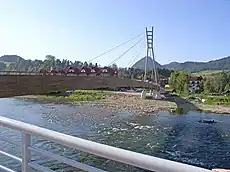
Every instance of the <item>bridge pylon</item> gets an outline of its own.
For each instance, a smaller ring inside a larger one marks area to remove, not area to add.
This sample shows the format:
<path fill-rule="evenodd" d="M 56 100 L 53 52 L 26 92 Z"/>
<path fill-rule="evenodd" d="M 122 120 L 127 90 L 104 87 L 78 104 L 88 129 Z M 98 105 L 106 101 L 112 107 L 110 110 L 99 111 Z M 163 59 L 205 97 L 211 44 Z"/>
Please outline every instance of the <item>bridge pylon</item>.
<path fill-rule="evenodd" d="M 155 61 L 154 48 L 153 50 L 154 42 L 153 38 L 154 36 L 154 27 L 151 27 L 151 29 L 148 29 L 148 27 L 146 27 L 146 37 L 147 45 L 146 52 L 145 69 L 144 79 L 146 82 L 147 77 L 147 73 L 148 67 L 147 68 L 148 60 L 149 56 L 152 60 L 152 73 L 151 78 L 153 82 L 155 82 L 156 85 L 158 85 L 158 74 Z M 160 88 L 157 88 L 157 89 L 154 96 L 155 98 L 159 98 L 158 89 Z M 151 90 L 150 94 L 152 95 L 153 93 Z"/>
<path fill-rule="evenodd" d="M 148 57 L 150 57 L 151 58 L 153 63 L 152 74 L 151 78 L 155 81 L 156 84 L 158 84 L 158 77 L 155 61 L 154 52 L 153 45 L 154 27 L 150 27 L 152 28 L 148 30 L 147 26 L 146 28 L 146 38 L 147 44 L 146 53 L 145 68 L 145 73 L 144 78 L 146 81 L 147 77 L 147 71 Z"/>

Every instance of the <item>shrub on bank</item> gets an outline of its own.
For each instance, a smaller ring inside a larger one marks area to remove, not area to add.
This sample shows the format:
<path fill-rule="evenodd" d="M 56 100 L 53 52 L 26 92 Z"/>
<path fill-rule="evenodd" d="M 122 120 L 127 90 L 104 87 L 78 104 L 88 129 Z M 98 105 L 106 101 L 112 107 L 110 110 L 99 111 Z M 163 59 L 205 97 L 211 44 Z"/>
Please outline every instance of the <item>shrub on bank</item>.
<path fill-rule="evenodd" d="M 37 98 L 36 99 L 41 101 L 50 102 L 64 103 L 67 102 L 84 101 L 92 101 L 104 99 L 106 96 L 107 95 L 111 93 L 109 91 L 93 90 L 76 90 L 74 91 L 69 91 L 65 92 L 68 94 L 59 95 L 61 94 L 57 95 L 37 96 Z"/>
<path fill-rule="evenodd" d="M 230 97 L 226 96 L 208 96 L 207 95 L 205 104 L 214 105 L 225 105 L 230 106 Z"/>

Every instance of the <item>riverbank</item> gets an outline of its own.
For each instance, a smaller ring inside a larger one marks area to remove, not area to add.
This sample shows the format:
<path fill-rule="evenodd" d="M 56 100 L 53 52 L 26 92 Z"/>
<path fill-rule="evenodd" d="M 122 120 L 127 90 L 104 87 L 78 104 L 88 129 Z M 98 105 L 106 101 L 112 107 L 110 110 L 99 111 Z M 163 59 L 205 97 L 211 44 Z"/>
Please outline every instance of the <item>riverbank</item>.
<path fill-rule="evenodd" d="M 177 106 L 179 109 L 183 109 L 183 112 L 186 113 L 190 111 L 197 111 L 209 113 L 226 114 L 230 114 L 230 106 L 224 105 L 212 105 L 200 102 L 201 101 L 191 100 L 190 99 L 178 96 L 176 96 L 169 99 L 167 100 L 175 102 Z"/>
<path fill-rule="evenodd" d="M 202 103 L 186 99 L 178 96 L 167 98 L 160 100 L 146 99 L 144 100 L 140 98 L 140 93 L 131 93 L 125 92 L 117 93 L 119 92 L 97 91 L 81 91 L 83 90 L 75 92 L 69 96 L 63 97 L 65 96 L 32 96 L 34 95 L 19 97 L 28 100 L 33 100 L 46 103 L 60 103 L 64 104 L 65 103 L 76 105 L 76 106 L 81 105 L 88 105 L 92 107 L 107 108 L 111 109 L 116 112 L 121 111 L 127 111 L 132 113 L 136 115 L 147 115 L 156 114 L 160 111 L 169 111 L 174 113 L 178 112 L 174 109 L 180 109 L 184 113 L 191 111 L 198 111 L 214 113 L 225 114 L 230 114 L 230 106 L 216 105 L 209 105 Z"/>
<path fill-rule="evenodd" d="M 191 103 L 200 110 L 206 112 L 216 113 L 223 114 L 230 114 L 230 97 L 228 96 L 219 95 L 217 96 L 201 94 L 195 94 L 191 95 L 187 94 L 182 94 L 178 96 L 181 97 L 185 100 Z"/>
<path fill-rule="evenodd" d="M 140 93 L 122 93 L 103 91 L 78 91 L 69 96 L 63 97 L 65 96 L 37 96 L 33 95 L 25 96 L 18 97 L 18 98 L 22 98 L 28 100 L 34 100 L 39 102 L 50 103 L 66 103 L 76 105 L 88 105 L 92 107 L 104 108 L 108 108 L 113 110 L 114 111 L 127 111 L 132 113 L 136 115 L 145 115 L 156 114 L 160 111 L 171 111 L 172 109 L 176 109 L 177 105 L 173 102 L 162 100 L 150 100 L 146 99 L 144 100 L 140 98 Z"/>

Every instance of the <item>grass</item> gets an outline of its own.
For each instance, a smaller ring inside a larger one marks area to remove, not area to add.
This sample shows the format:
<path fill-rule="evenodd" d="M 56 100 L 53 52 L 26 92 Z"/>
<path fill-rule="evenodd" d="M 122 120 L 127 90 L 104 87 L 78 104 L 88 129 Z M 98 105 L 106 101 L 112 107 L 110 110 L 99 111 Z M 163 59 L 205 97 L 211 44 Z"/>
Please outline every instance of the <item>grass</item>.
<path fill-rule="evenodd" d="M 230 96 L 216 95 L 215 96 L 206 94 L 191 94 L 181 93 L 183 94 L 179 94 L 179 96 L 187 99 L 191 101 L 196 101 L 200 102 L 201 99 L 205 99 L 205 102 L 202 104 L 211 105 L 217 105 L 230 106 Z"/>
<path fill-rule="evenodd" d="M 88 90 L 74 90 L 69 96 L 59 95 L 40 95 L 35 97 L 34 99 L 39 101 L 48 102 L 66 103 L 74 102 L 85 101 L 93 101 L 105 99 L 104 98 L 108 95 L 112 93 L 108 91 Z M 70 92 L 69 90 L 67 93 Z"/>
<path fill-rule="evenodd" d="M 195 76 L 199 75 L 203 75 L 201 76 L 207 75 L 205 76 L 210 75 L 220 73 L 223 71 L 221 70 L 203 70 L 205 71 L 195 72 L 197 73 L 192 73 L 192 75 L 197 75 Z M 225 71 L 227 71 L 226 69 Z"/>
<path fill-rule="evenodd" d="M 230 96 L 207 96 L 205 97 L 206 101 L 205 100 L 204 104 L 211 105 L 219 105 L 230 106 Z"/>

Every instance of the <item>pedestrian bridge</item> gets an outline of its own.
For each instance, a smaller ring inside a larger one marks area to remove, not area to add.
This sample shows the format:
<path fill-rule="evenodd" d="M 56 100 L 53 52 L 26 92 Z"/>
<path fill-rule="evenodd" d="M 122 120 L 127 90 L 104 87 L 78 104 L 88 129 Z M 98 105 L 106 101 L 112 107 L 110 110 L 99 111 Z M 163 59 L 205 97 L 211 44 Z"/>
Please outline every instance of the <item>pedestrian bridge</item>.
<path fill-rule="evenodd" d="M 48 160 L 49 159 L 55 160 L 68 166 L 71 166 L 82 171 L 95 172 L 105 172 L 105 170 L 103 169 L 96 168 L 87 164 L 67 158 L 67 157 L 53 153 L 48 150 L 44 150 L 35 146 L 32 141 L 32 137 L 38 137 L 57 144 L 90 154 L 95 155 L 102 158 L 108 159 L 108 163 L 111 159 L 111 161 L 115 161 L 142 169 L 147 170 L 158 172 L 211 172 L 211 170 L 206 169 L 189 165 L 168 160 L 155 157 L 134 152 L 118 148 L 103 144 L 98 143 L 72 136 L 61 133 L 36 126 L 15 120 L 3 117 L 0 116 L 0 127 L 10 129 L 9 132 L 12 130 L 20 132 L 22 135 L 22 141 L 18 142 L 14 141 L 13 138 L 0 136 L 0 140 L 8 143 L 12 145 L 12 149 L 16 148 L 21 149 L 21 157 L 18 157 L 7 152 L 5 152 L 4 148 L 0 145 L 0 154 L 9 158 L 13 159 L 17 163 L 21 164 L 21 170 L 17 168 L 17 171 L 28 172 L 32 172 L 34 169 L 39 171 L 50 172 L 55 172 L 55 171 L 47 167 L 40 164 L 33 159 L 33 155 L 38 155 Z M 0 170 L 8 172 L 15 172 L 15 171 L 1 164 L 0 165 Z M 109 170 L 114 171 L 113 168 Z"/>
<path fill-rule="evenodd" d="M 66 76 L 60 75 L 50 76 L 34 74 L 21 74 L 23 73 L 18 74 L 12 73 L 14 74 L 0 74 L 0 98 L 7 97 L 19 96 L 28 95 L 41 95 L 49 93 L 47 92 L 60 91 L 64 91 L 76 89 L 98 89 L 126 87 L 149 88 L 153 89 L 157 87 L 152 84 L 141 81 L 133 80 L 124 78 L 124 79 L 117 77 L 106 77 L 96 76 L 92 77 L 88 76 Z"/>

